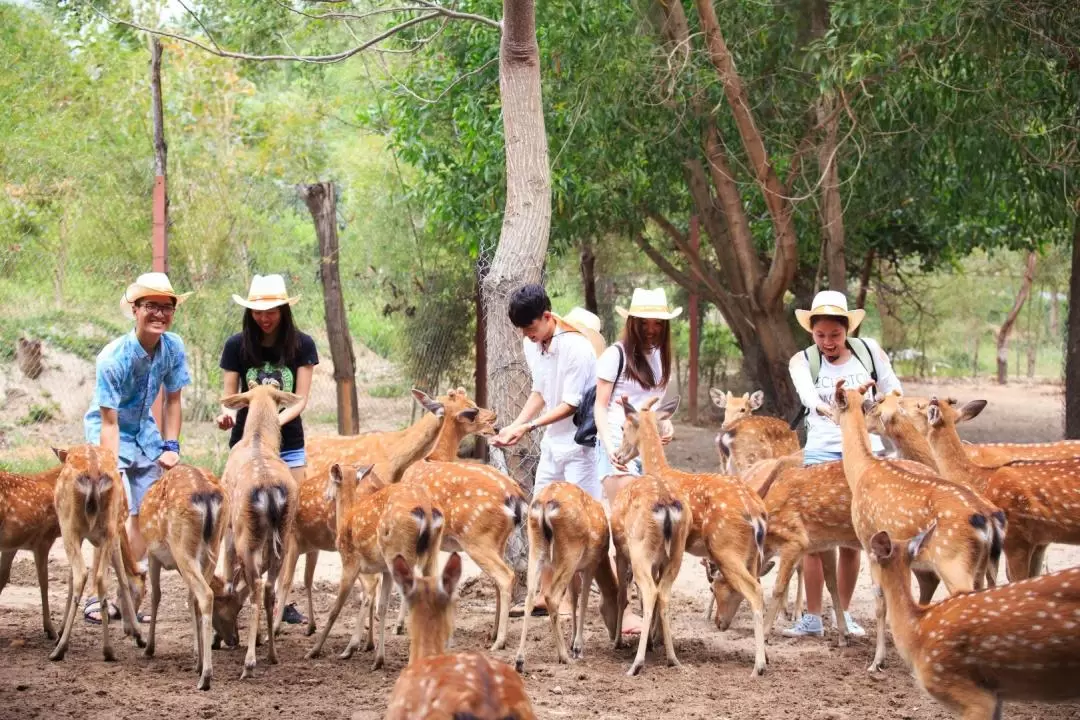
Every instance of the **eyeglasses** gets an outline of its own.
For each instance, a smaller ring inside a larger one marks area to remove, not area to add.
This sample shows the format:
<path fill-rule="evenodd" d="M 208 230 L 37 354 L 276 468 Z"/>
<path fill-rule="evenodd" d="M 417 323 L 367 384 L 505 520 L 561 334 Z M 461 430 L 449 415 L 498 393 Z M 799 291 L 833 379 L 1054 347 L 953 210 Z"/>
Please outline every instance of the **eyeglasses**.
<path fill-rule="evenodd" d="M 176 309 L 174 305 L 170 304 L 160 304 L 152 302 L 145 302 L 138 305 L 151 315 L 159 315 L 167 317 L 173 315 Z"/>

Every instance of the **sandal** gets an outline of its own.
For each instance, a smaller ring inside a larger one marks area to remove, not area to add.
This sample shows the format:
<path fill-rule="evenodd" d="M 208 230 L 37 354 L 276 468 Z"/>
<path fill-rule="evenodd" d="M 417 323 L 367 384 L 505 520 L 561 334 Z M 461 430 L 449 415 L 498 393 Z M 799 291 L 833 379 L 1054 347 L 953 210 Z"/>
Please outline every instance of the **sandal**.
<path fill-rule="evenodd" d="M 519 618 L 524 616 L 525 612 L 525 608 L 524 603 L 522 603 L 511 607 L 508 615 L 512 618 Z M 531 616 L 534 617 L 546 617 L 548 614 L 547 608 L 543 606 L 534 606 Z"/>
<path fill-rule="evenodd" d="M 84 604 L 84 618 L 87 623 L 97 625 L 101 625 L 101 604 L 99 600 L 96 596 L 89 596 Z M 119 607 L 113 603 L 108 603 L 108 607 L 110 620 L 119 620 L 121 617 Z"/>

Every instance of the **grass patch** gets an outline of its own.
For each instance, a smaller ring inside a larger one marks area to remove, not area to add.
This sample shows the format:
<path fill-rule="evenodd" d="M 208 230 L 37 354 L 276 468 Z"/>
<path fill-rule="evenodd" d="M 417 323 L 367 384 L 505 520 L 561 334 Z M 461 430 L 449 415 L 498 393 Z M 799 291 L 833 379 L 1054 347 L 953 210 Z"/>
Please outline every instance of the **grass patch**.
<path fill-rule="evenodd" d="M 40 424 L 54 421 L 60 416 L 60 406 L 54 401 L 49 401 L 42 404 L 33 404 L 29 407 L 26 415 L 17 421 L 19 425 L 23 425 Z"/>
<path fill-rule="evenodd" d="M 28 458 L 4 459 L 0 460 L 0 470 L 13 473 L 24 474 L 35 474 L 49 469 L 56 466 L 59 462 L 51 452 L 46 456 Z"/>
<path fill-rule="evenodd" d="M 91 363 L 96 360 L 97 355 L 106 344 L 126 331 L 127 327 L 120 324 L 107 322 L 86 314 L 54 310 L 22 318 L 10 317 L 0 317 L 0 361 L 14 361 L 17 338 L 28 337 L 43 340 L 52 347 L 61 349 Z"/>
<path fill-rule="evenodd" d="M 372 387 L 368 391 L 368 395 L 373 398 L 386 399 L 398 398 L 403 397 L 409 394 L 411 388 L 405 384 L 395 384 L 391 383 Z"/>

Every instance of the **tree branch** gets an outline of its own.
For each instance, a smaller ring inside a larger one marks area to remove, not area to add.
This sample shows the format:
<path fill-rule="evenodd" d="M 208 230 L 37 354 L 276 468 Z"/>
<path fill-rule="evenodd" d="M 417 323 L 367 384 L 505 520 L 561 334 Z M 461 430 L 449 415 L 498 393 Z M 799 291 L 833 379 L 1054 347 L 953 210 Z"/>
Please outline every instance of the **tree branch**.
<path fill-rule="evenodd" d="M 642 233 L 638 232 L 632 234 L 634 242 L 659 269 L 673 281 L 688 291 L 693 293 L 711 295 L 706 287 L 684 272 L 677 268 L 649 243 Z"/>
<path fill-rule="evenodd" d="M 663 229 L 671 238 L 679 252 L 688 259 L 689 271 L 697 281 L 707 287 L 712 295 L 723 296 L 729 293 L 719 284 L 716 277 L 702 261 L 700 253 L 691 246 L 686 235 L 682 233 L 665 217 L 659 213 L 648 209 L 645 215 Z"/>

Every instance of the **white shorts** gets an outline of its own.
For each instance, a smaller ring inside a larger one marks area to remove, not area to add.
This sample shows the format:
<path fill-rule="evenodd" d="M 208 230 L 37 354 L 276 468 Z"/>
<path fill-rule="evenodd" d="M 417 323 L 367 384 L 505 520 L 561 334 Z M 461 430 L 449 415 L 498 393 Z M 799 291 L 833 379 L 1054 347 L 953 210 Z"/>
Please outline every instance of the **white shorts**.
<path fill-rule="evenodd" d="M 581 488 L 597 500 L 601 500 L 603 492 L 596 471 L 596 448 L 579 445 L 575 443 L 568 445 L 550 445 L 541 443 L 541 452 L 533 487 L 534 494 L 552 482 L 559 481 L 569 482 Z"/>

